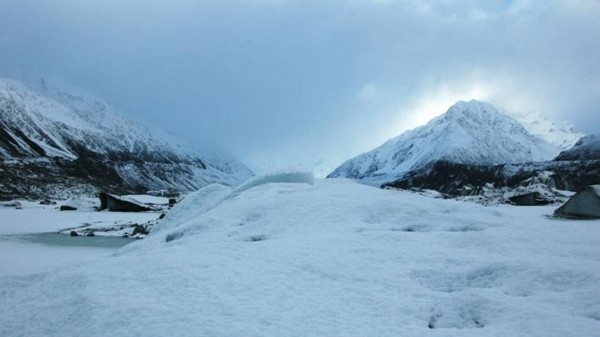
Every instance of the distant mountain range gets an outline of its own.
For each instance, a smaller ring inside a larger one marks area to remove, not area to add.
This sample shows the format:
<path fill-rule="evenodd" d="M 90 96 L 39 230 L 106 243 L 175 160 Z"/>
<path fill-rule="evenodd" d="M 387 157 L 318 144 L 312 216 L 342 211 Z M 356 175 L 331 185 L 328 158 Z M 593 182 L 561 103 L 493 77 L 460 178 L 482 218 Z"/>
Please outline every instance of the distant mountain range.
<path fill-rule="evenodd" d="M 531 134 L 548 142 L 562 151 L 567 150 L 574 146 L 575 144 L 584 134 L 576 131 L 571 123 L 567 121 L 557 122 L 538 112 L 502 111 L 507 115 L 515 119 L 527 129 Z"/>
<path fill-rule="evenodd" d="M 0 197 L 23 196 L 44 196 L 60 194 L 70 191 L 80 191 L 93 192 L 99 190 L 134 192 L 161 189 L 185 191 L 193 190 L 213 182 L 234 185 L 251 176 L 252 172 L 235 159 L 225 155 L 212 154 L 201 156 L 184 146 L 172 137 L 150 130 L 124 117 L 102 99 L 78 89 L 53 86 L 41 79 L 35 91 L 20 82 L 9 79 L 0 79 L 0 192 Z"/>
<path fill-rule="evenodd" d="M 427 188 L 453 194 L 466 185 L 479 186 L 488 183 L 504 186 L 512 186 L 545 172 L 544 176 L 552 177 L 554 187 L 577 190 L 600 180 L 600 158 L 596 155 L 600 149 L 597 137 L 585 137 L 578 141 L 580 135 L 568 123 L 558 124 L 542 118 L 537 121 L 520 116 L 528 127 L 535 128 L 536 136 L 516 119 L 499 111 L 488 103 L 473 100 L 468 102 L 460 101 L 449 108 L 447 112 L 421 127 L 408 131 L 376 148 L 347 161 L 330 173 L 329 178 L 341 177 L 354 179 L 366 184 L 404 188 Z M 576 146 L 569 150 L 560 151 L 572 147 L 577 142 Z"/>

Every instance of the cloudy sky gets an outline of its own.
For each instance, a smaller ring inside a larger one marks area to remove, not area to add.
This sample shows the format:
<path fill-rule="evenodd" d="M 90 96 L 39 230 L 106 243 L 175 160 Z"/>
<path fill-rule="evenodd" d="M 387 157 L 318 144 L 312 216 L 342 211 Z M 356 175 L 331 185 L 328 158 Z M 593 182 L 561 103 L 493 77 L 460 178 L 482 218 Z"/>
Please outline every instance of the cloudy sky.
<path fill-rule="evenodd" d="M 583 133 L 600 133 L 600 0 L 504 0 L 345 1 L 243 0 L 238 1 L 160 0 L 0 0 L 0 75 L 14 77 L 27 73 L 41 73 L 59 77 L 99 95 L 136 118 L 159 126 L 197 147 L 212 141 L 255 168 L 267 165 L 311 167 L 323 160 L 328 167 L 374 147 L 405 130 L 418 126 L 444 111 L 456 100 L 482 99 L 507 109 L 540 111 L 558 120 L 568 119 Z"/>

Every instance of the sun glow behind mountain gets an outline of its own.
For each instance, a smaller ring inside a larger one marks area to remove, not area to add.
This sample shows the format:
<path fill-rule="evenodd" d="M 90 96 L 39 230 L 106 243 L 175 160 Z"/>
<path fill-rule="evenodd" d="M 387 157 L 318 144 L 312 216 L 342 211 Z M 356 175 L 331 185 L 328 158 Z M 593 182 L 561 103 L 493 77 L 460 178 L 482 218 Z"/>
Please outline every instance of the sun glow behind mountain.
<path fill-rule="evenodd" d="M 398 114 L 408 116 L 396 125 L 396 134 L 425 124 L 434 118 L 446 112 L 448 108 L 458 101 L 462 100 L 467 101 L 473 99 L 483 101 L 487 101 L 492 95 L 493 90 L 489 86 L 485 86 L 481 84 L 475 84 L 467 88 L 463 88 L 445 84 L 433 92 L 429 92 L 421 96 L 413 103 L 402 109 L 404 113 Z"/>

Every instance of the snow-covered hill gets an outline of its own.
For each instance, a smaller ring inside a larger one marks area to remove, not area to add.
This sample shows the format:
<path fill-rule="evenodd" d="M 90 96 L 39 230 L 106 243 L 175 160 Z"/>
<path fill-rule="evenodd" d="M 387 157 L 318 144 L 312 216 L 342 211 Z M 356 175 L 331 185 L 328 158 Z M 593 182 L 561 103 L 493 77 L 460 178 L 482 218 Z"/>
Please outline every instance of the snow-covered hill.
<path fill-rule="evenodd" d="M 212 154 L 203 158 L 171 137 L 139 125 L 124 117 L 103 100 L 78 89 L 50 86 L 43 79 L 37 91 L 31 90 L 20 82 L 8 79 L 0 79 L 0 156 L 6 169 L 14 171 L 12 176 L 18 176 L 18 169 L 25 171 L 31 167 L 14 169 L 16 164 L 29 165 L 44 163 L 44 167 L 61 171 L 65 165 L 82 174 L 78 178 L 84 179 L 87 174 L 93 180 L 99 176 L 98 171 L 110 176 L 103 182 L 109 185 L 121 185 L 136 189 L 162 189 L 193 190 L 213 182 L 235 185 L 253 174 L 234 158 Z M 69 176 L 71 172 L 57 172 L 65 175 Z"/>
<path fill-rule="evenodd" d="M 460 101 L 450 107 L 446 113 L 434 119 L 425 125 L 405 133 L 388 141 L 377 148 L 347 161 L 333 171 L 328 177 L 345 177 L 376 185 L 397 180 L 409 171 L 419 169 L 438 161 L 476 165 L 488 165 L 512 163 L 519 163 L 549 160 L 555 157 L 559 151 L 556 147 L 541 139 L 532 135 L 516 120 L 500 112 L 490 104 L 473 100 L 468 102 Z"/>
<path fill-rule="evenodd" d="M 0 336 L 404 336 L 468 336 L 593 337 L 600 331 L 600 249 L 600 221 L 553 220 L 548 217 L 556 207 L 483 207 L 477 204 L 430 198 L 406 192 L 382 190 L 339 179 L 317 180 L 312 184 L 305 173 L 280 177 L 272 176 L 234 191 L 225 186 L 211 185 L 189 195 L 164 218 L 161 228 L 143 240 L 130 244 L 111 256 L 52 269 L 17 275 L 0 275 Z M 3 211 L 5 217 L 25 210 Z M 293 175 L 300 183 L 291 183 Z"/>

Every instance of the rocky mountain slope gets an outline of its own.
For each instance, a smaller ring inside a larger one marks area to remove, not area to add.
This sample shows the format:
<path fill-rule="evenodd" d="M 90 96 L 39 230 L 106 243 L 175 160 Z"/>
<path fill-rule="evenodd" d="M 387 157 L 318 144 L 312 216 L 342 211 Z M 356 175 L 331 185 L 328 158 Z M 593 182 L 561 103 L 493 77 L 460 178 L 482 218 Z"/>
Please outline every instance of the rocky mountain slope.
<path fill-rule="evenodd" d="M 552 189 L 576 191 L 580 191 L 588 186 L 600 183 L 600 160 L 583 160 L 579 161 L 549 161 L 521 164 L 477 165 L 462 164 L 440 161 L 431 164 L 421 169 L 412 171 L 395 181 L 383 184 L 384 187 L 391 187 L 403 189 L 432 189 L 451 196 L 475 195 L 481 192 L 481 188 L 487 185 L 496 188 L 512 188 L 525 187 L 540 184 Z"/>
<path fill-rule="evenodd" d="M 154 189 L 193 190 L 213 182 L 234 185 L 250 177 L 253 173 L 233 158 L 212 154 L 204 159 L 172 138 L 140 126 L 122 116 L 103 100 L 81 91 L 74 92 L 47 85 L 43 80 L 37 91 L 31 90 L 20 82 L 8 79 L 0 79 L 0 170 L 0 197 L 55 195 L 61 191 L 88 192 L 100 189 L 136 192 Z"/>
<path fill-rule="evenodd" d="M 446 162 L 473 165 L 493 165 L 531 162 L 549 160 L 555 157 L 559 151 L 556 147 L 530 133 L 516 120 L 500 112 L 490 104 L 473 100 L 468 102 L 460 101 L 450 107 L 446 113 L 434 119 L 425 125 L 405 133 L 388 141 L 379 147 L 345 162 L 331 173 L 328 177 L 343 177 L 355 179 L 368 184 L 378 185 L 398 180 L 409 172 L 422 169 L 436 162 Z"/>
<path fill-rule="evenodd" d="M 388 188 L 435 190 L 449 196 L 479 196 L 492 191 L 501 198 L 526 191 L 547 191 L 549 195 L 555 190 L 579 191 L 592 184 L 600 184 L 600 136 L 587 136 L 580 139 L 572 148 L 563 151 L 556 157 L 558 150 L 575 143 L 574 138 L 580 135 L 568 123 L 558 124 L 538 115 L 528 117 L 520 116 L 529 130 L 527 130 L 513 118 L 501 113 L 489 104 L 475 101 L 457 103 L 449 109 L 447 113 L 433 120 L 426 125 L 403 134 L 368 152 L 346 162 L 331 173 L 328 177 L 345 177 Z M 531 130 L 549 142 L 531 134 Z"/>
<path fill-rule="evenodd" d="M 600 135 L 590 135 L 583 137 L 571 148 L 567 150 L 563 151 L 556 157 L 555 161 L 576 160 L 600 160 Z"/>

